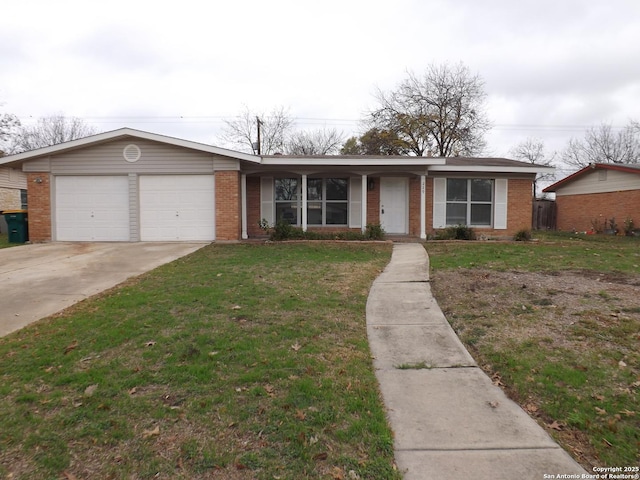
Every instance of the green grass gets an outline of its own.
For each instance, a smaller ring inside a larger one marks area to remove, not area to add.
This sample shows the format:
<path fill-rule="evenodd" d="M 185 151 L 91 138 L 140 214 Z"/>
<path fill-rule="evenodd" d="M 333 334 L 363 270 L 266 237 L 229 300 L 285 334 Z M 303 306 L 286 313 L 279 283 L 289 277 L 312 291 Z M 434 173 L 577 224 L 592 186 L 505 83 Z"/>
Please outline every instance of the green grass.
<path fill-rule="evenodd" d="M 537 418 L 544 426 L 555 425 L 548 431 L 589 470 L 591 466 L 637 465 L 640 460 L 640 347 L 640 314 L 634 295 L 622 302 L 619 285 L 640 285 L 640 238 L 536 234 L 540 241 L 527 243 L 468 242 L 460 243 L 427 242 L 426 247 L 431 260 L 433 292 L 448 319 L 476 360 L 489 374 L 498 379 L 509 395 Z M 581 295 L 576 287 L 589 279 L 595 283 L 591 295 Z M 520 272 L 538 275 L 521 280 Z"/>
<path fill-rule="evenodd" d="M 5 248 L 15 246 L 19 244 L 17 244 L 8 242 L 8 235 L 6 234 L 0 234 L 0 248 Z"/>
<path fill-rule="evenodd" d="M 400 478 L 393 466 L 393 442 L 377 387 L 366 340 L 365 307 L 369 286 L 391 257 L 389 244 L 316 244 L 212 245 L 69 310 L 0 339 L 0 475 L 15 478 L 59 478 L 70 473 L 78 478 L 259 478 L 326 478 L 330 475 L 348 475 L 352 469 L 360 478 Z"/>
<path fill-rule="evenodd" d="M 427 243 L 427 250 L 438 254 L 431 257 L 431 266 L 436 270 L 446 268 L 477 268 L 481 267 L 499 270 L 517 269 L 527 271 L 540 271 L 551 272 L 560 269 L 581 269 L 606 272 L 640 273 L 640 237 L 620 237 L 600 235 L 579 235 L 536 232 L 533 236 L 539 241 L 529 242 L 461 242 L 453 243 L 436 241 Z"/>

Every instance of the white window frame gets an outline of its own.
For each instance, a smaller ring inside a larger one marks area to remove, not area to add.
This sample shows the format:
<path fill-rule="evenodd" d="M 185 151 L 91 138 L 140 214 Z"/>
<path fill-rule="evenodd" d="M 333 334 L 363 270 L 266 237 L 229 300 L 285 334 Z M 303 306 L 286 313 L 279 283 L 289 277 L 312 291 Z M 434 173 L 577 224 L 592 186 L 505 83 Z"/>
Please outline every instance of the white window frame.
<path fill-rule="evenodd" d="M 307 226 L 318 227 L 349 227 L 349 222 L 350 214 L 349 210 L 350 206 L 350 194 L 351 178 L 347 176 L 343 177 L 339 176 L 333 176 L 329 177 L 316 177 L 308 178 L 307 182 L 314 180 L 321 180 L 321 200 L 311 200 L 307 198 L 306 202 L 307 208 L 310 203 L 321 204 L 322 223 L 309 223 L 307 220 Z M 302 193 L 303 183 L 301 177 L 291 176 L 283 176 L 273 178 L 273 197 L 275 218 L 275 222 L 280 221 L 277 217 L 278 208 L 278 204 L 296 204 L 296 223 L 291 224 L 298 227 L 302 226 Z M 346 180 L 347 196 L 346 200 L 329 200 L 326 195 L 327 183 L 331 179 Z M 277 190 L 276 186 L 277 182 L 286 179 L 297 180 L 296 200 L 277 200 Z M 342 224 L 326 224 L 327 204 L 344 204 L 346 207 L 346 223 Z M 307 195 L 308 191 L 303 194 Z"/>
<path fill-rule="evenodd" d="M 445 221 L 448 226 L 455 226 L 447 221 L 447 215 L 446 208 L 451 204 L 464 204 L 466 207 L 466 217 L 464 225 L 472 227 L 493 228 L 494 222 L 494 215 L 496 194 L 495 189 L 496 183 L 494 179 L 484 178 L 448 178 L 445 184 L 448 190 L 448 180 L 466 180 L 466 200 L 462 201 L 451 200 L 446 200 L 448 192 L 445 190 Z M 491 201 L 473 201 L 471 198 L 471 187 L 473 180 L 482 180 L 491 182 Z M 484 223 L 471 223 L 471 209 L 472 205 L 489 205 L 491 214 L 490 222 L 488 224 Z"/>
<path fill-rule="evenodd" d="M 307 197 L 307 209 L 310 203 L 321 204 L 321 223 L 310 223 L 308 220 L 308 225 L 316 227 L 320 226 L 335 227 L 347 227 L 349 224 L 349 183 L 350 179 L 347 177 L 315 177 L 313 178 L 309 178 L 308 181 L 317 180 L 321 180 L 321 200 L 312 200 Z M 332 179 L 342 180 L 346 181 L 346 187 L 347 197 L 343 200 L 329 200 L 327 197 L 327 182 Z M 341 204 L 345 206 L 346 218 L 346 222 L 339 224 L 328 224 L 326 219 L 327 215 L 327 204 Z"/>
<path fill-rule="evenodd" d="M 301 226 L 301 196 L 300 194 L 302 186 L 302 181 L 300 177 L 291 176 L 274 178 L 273 189 L 274 213 L 276 222 L 281 221 L 278 217 L 278 204 L 295 204 L 296 214 L 296 222 L 290 225 Z M 295 199 L 291 200 L 279 200 L 277 196 L 277 182 L 284 180 L 296 180 L 296 188 Z"/>

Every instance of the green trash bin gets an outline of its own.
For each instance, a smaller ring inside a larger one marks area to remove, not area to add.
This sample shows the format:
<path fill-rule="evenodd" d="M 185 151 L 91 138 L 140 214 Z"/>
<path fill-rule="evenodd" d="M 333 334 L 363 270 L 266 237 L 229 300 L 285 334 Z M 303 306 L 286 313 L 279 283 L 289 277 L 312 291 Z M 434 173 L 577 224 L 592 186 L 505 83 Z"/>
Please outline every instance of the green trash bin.
<path fill-rule="evenodd" d="M 28 241 L 28 223 L 27 210 L 6 210 L 2 212 L 5 218 L 8 228 L 8 241 L 11 243 L 24 243 Z"/>

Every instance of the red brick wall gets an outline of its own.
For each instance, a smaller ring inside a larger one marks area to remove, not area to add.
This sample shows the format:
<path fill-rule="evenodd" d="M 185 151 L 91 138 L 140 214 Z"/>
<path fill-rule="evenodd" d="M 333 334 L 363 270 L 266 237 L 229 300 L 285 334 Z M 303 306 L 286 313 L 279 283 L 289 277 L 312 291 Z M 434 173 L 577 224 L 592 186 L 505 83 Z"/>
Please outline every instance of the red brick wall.
<path fill-rule="evenodd" d="M 419 237 L 420 233 L 420 202 L 421 198 L 420 183 L 420 177 L 411 177 L 409 180 L 409 229 L 408 231 L 409 235 Z"/>
<path fill-rule="evenodd" d="M 556 196 L 557 214 L 557 229 L 564 231 L 588 231 L 592 229 L 592 222 L 597 221 L 604 229 L 606 221 L 614 217 L 620 231 L 624 228 L 624 221 L 628 218 L 633 219 L 636 226 L 640 226 L 640 190 L 623 191 L 603 193 L 562 196 Z"/>
<path fill-rule="evenodd" d="M 27 173 L 27 180 L 29 239 L 32 242 L 40 242 L 51 241 L 52 237 L 51 216 L 51 198 L 50 175 L 47 173 Z M 41 183 L 36 182 L 36 179 L 40 179 Z"/>
<path fill-rule="evenodd" d="M 237 171 L 217 171 L 215 175 L 216 221 L 216 240 L 239 240 L 241 237 L 241 222 L 240 173 Z"/>
<path fill-rule="evenodd" d="M 426 221 L 426 229 L 427 235 L 429 232 L 433 233 L 433 177 L 426 177 L 426 209 L 425 213 Z"/>
<path fill-rule="evenodd" d="M 508 179 L 508 201 L 507 224 L 507 230 L 495 230 L 497 234 L 512 236 L 519 231 L 525 229 L 531 229 L 532 225 L 533 191 L 532 180 L 524 179 Z"/>
<path fill-rule="evenodd" d="M 373 180 L 373 184 L 374 186 L 372 190 L 367 190 L 367 223 L 372 224 L 380 224 L 380 177 L 369 177 L 368 181 Z"/>

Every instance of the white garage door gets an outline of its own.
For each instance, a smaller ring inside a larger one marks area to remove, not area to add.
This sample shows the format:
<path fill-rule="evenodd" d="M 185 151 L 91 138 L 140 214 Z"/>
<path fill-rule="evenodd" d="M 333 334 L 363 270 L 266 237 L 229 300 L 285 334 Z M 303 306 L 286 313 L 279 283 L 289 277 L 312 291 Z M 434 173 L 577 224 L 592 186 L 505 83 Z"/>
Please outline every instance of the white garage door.
<path fill-rule="evenodd" d="M 211 241 L 215 239 L 215 212 L 214 175 L 147 175 L 139 177 L 140 195 L 140 235 L 142 241 L 179 241 L 198 240 Z"/>
<path fill-rule="evenodd" d="M 124 176 L 57 176 L 55 187 L 55 204 L 56 240 L 61 241 L 130 241 L 129 222 L 129 201 L 128 178 Z"/>

